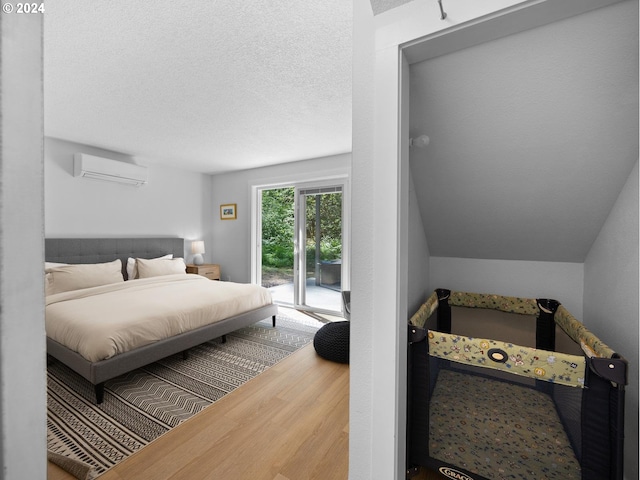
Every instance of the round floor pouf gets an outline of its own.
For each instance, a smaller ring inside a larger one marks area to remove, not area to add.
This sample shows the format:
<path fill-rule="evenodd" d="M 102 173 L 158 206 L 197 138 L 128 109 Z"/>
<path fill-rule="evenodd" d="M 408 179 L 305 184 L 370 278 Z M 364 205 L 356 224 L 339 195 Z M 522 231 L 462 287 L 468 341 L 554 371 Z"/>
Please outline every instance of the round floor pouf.
<path fill-rule="evenodd" d="M 350 328 L 350 321 L 340 321 L 328 323 L 321 327 L 315 334 L 313 344 L 318 355 L 328 360 L 340 363 L 349 363 L 349 350 Z"/>

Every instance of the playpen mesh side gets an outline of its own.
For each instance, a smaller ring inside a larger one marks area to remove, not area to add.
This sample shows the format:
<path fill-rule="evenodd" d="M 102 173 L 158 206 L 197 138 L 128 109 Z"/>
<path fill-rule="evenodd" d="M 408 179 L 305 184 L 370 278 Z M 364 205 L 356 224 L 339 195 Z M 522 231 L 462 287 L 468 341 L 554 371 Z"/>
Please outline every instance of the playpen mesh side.
<path fill-rule="evenodd" d="M 611 478 L 620 479 L 623 475 L 624 404 L 624 386 L 627 382 L 627 364 L 625 360 L 570 314 L 561 304 L 553 317 L 555 321 L 569 337 L 580 346 L 589 361 L 590 369 L 587 381 L 588 388 L 583 392 L 582 411 L 582 421 L 578 423 L 573 419 L 571 409 L 567 407 L 561 395 L 555 395 L 557 407 L 569 433 L 582 456 L 583 479 Z M 597 365 L 604 365 L 600 360 L 604 360 L 609 371 L 597 373 Z"/>

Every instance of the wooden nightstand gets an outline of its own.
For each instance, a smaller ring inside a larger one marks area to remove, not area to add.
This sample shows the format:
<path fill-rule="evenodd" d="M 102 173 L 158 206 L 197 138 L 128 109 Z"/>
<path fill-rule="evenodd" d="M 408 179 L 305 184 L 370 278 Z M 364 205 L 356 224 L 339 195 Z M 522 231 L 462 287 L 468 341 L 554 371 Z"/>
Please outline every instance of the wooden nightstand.
<path fill-rule="evenodd" d="M 186 272 L 196 274 L 203 276 L 212 280 L 220 280 L 220 266 L 217 264 L 202 264 L 204 265 L 187 264 L 186 268 Z"/>

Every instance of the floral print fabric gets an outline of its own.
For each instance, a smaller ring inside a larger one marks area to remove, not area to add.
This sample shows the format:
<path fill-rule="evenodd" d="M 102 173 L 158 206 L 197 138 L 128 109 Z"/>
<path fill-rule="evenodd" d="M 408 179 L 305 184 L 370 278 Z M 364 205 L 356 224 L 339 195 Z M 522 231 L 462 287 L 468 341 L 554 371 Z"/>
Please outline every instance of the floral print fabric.
<path fill-rule="evenodd" d="M 548 395 L 529 388 L 482 377 L 444 370 L 440 370 L 430 405 L 429 456 L 466 469 L 484 477 L 499 480 L 578 480 L 582 478 L 580 466 L 557 414 L 552 400 Z"/>
<path fill-rule="evenodd" d="M 437 309 L 438 305 L 438 300 L 437 295 L 434 291 L 430 296 L 425 303 L 423 303 L 417 312 L 413 315 L 409 321 L 410 324 L 417 327 L 423 328 L 427 320 L 433 313 Z"/>
<path fill-rule="evenodd" d="M 428 330 L 429 355 L 459 363 L 505 371 L 514 374 L 564 385 L 584 388 L 586 362 L 584 357 L 537 349 L 489 339 L 482 339 L 444 333 L 438 331 Z"/>
<path fill-rule="evenodd" d="M 561 304 L 554 316 L 555 321 L 574 341 L 580 345 L 587 356 L 591 357 L 612 358 L 615 352 L 591 332 L 580 322 L 569 313 Z"/>
<path fill-rule="evenodd" d="M 450 306 L 456 306 L 476 308 L 494 309 L 509 313 L 514 313 L 526 315 L 537 315 L 539 311 L 536 300 L 517 297 L 511 297 L 489 294 L 470 293 L 462 292 L 452 291 L 449 300 Z"/>

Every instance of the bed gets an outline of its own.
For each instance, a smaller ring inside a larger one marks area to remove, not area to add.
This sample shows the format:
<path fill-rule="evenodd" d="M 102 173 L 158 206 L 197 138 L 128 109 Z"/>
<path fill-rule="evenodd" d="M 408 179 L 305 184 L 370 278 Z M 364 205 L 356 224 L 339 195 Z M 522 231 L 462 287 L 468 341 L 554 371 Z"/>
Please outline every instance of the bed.
<path fill-rule="evenodd" d="M 556 300 L 509 297 L 437 289 L 409 320 L 408 375 L 407 475 L 411 478 L 421 466 L 437 471 L 448 478 L 466 480 L 513 479 L 601 480 L 623 478 L 624 390 L 627 381 L 627 361 L 590 332 Z"/>
<path fill-rule="evenodd" d="M 95 386 L 96 403 L 102 403 L 104 396 L 104 382 L 115 377 L 174 354 L 187 351 L 195 346 L 270 317 L 275 328 L 277 309 L 267 290 L 255 285 L 213 281 L 201 276 L 183 273 L 184 240 L 177 238 L 127 238 L 59 239 L 47 238 L 45 242 L 45 322 L 47 334 L 47 354 L 68 366 Z M 127 327 L 129 319 L 137 324 Z"/>

